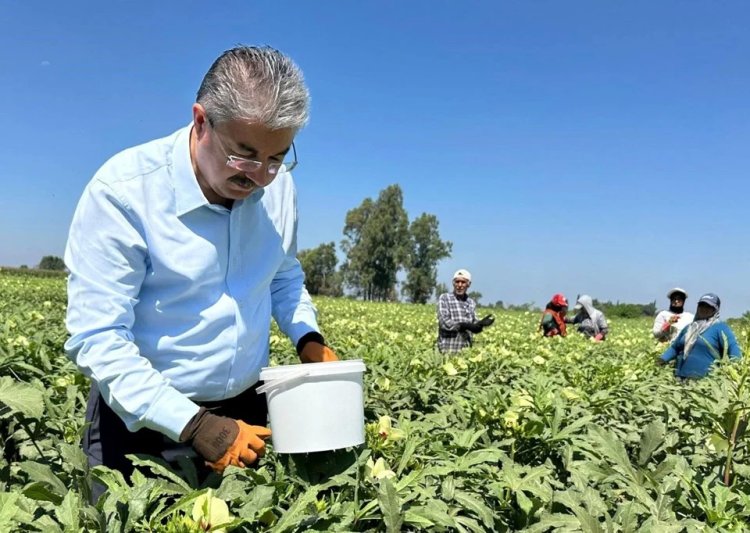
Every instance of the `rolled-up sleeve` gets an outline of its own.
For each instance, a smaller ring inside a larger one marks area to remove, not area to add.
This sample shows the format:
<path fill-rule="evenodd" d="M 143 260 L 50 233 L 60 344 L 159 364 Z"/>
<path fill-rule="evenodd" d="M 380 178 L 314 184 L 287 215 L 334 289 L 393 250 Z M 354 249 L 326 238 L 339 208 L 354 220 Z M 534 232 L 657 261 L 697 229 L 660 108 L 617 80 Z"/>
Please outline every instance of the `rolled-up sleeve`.
<path fill-rule="evenodd" d="M 89 184 L 80 201 L 73 220 L 65 253 L 65 263 L 70 272 L 68 280 L 68 308 L 66 324 L 71 336 L 65 344 L 66 352 L 84 374 L 96 382 L 106 402 L 120 417 L 131 431 L 146 428 L 156 430 L 176 440 L 186 424 L 198 410 L 198 406 L 169 383 L 140 352 L 132 332 L 140 288 L 147 273 L 148 257 L 145 240 L 137 219 L 109 185 L 95 179 Z"/>

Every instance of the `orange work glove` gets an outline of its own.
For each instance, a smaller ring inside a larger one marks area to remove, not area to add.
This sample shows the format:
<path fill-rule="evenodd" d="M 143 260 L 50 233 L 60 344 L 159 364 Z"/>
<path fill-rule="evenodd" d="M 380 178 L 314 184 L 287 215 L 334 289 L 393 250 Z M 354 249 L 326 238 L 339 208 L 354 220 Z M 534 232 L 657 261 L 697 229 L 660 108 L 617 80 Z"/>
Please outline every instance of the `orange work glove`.
<path fill-rule="evenodd" d="M 271 436 L 271 430 L 262 426 L 249 425 L 239 419 L 235 422 L 239 427 L 239 432 L 237 437 L 227 450 L 226 453 L 215 462 L 207 461 L 207 465 L 211 467 L 214 471 L 221 473 L 229 465 L 245 467 L 253 463 L 265 454 L 265 439 Z"/>
<path fill-rule="evenodd" d="M 212 414 L 202 407 L 183 430 L 180 436 L 180 442 L 191 441 L 193 448 L 206 460 L 206 464 L 216 471 L 221 473 L 229 465 L 244 467 L 254 462 L 265 453 L 265 439 L 271 435 L 271 431 L 267 428 L 262 426 L 251 426 L 242 421 Z"/>
<path fill-rule="evenodd" d="M 308 363 L 327 362 L 338 361 L 339 359 L 333 350 L 323 344 L 312 341 L 307 341 L 299 355 L 300 358 L 303 363 Z"/>

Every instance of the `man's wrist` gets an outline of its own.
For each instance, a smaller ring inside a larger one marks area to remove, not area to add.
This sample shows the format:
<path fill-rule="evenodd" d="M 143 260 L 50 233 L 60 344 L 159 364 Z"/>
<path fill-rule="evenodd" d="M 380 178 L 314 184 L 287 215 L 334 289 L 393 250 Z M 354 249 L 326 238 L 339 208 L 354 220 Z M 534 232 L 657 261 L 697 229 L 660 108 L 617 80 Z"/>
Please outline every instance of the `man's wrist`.
<path fill-rule="evenodd" d="M 311 331 L 301 337 L 297 343 L 296 348 L 298 355 L 301 354 L 306 344 L 310 342 L 315 342 L 322 345 L 326 346 L 326 344 L 322 334 L 316 331 Z"/>

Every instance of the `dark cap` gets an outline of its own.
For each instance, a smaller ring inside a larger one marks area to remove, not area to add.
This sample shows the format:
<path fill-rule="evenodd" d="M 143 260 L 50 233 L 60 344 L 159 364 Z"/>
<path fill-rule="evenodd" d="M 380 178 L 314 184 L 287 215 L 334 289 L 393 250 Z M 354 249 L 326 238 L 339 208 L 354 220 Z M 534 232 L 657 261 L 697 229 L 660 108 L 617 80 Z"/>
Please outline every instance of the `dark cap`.
<path fill-rule="evenodd" d="M 704 303 L 712 307 L 717 310 L 719 310 L 721 305 L 720 298 L 716 294 L 712 293 L 707 293 L 700 297 L 697 303 Z"/>

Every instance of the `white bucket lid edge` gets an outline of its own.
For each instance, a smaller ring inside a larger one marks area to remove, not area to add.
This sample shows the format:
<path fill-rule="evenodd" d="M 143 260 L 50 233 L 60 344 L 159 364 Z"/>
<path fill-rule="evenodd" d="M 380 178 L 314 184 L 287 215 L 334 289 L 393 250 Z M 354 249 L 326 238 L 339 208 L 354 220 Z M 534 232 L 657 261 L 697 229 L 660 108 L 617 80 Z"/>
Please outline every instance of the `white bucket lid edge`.
<path fill-rule="evenodd" d="M 351 373 L 361 373 L 366 370 L 366 366 L 361 359 L 319 363 L 311 363 L 274 366 L 275 367 L 262 367 L 259 379 L 263 381 L 281 379 L 292 373 L 296 374 L 302 369 L 306 370 L 309 376 L 324 376 Z"/>

